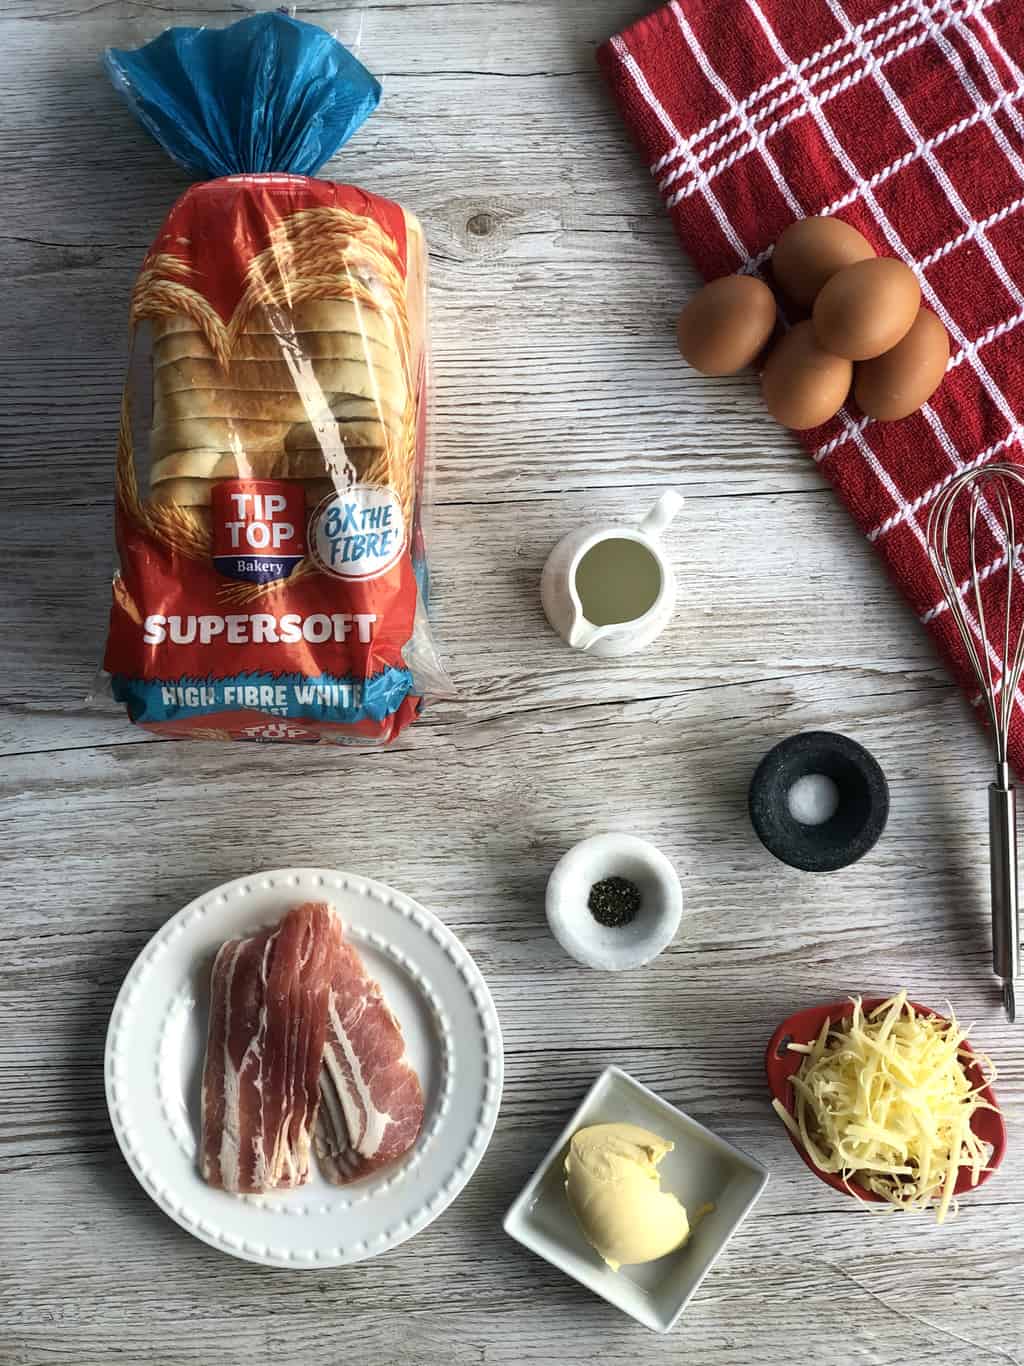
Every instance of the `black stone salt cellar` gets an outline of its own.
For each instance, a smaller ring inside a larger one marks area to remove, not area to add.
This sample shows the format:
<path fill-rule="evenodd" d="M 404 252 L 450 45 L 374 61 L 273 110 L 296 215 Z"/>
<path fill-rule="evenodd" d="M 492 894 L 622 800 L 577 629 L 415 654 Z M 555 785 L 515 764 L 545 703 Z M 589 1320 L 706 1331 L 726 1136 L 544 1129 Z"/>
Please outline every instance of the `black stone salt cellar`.
<path fill-rule="evenodd" d="M 840 870 L 861 858 L 875 845 L 885 826 L 889 809 L 889 788 L 881 767 L 869 752 L 850 738 L 831 732 L 817 731 L 798 734 L 781 742 L 765 755 L 752 778 L 749 791 L 749 813 L 754 829 L 764 846 L 779 860 L 801 870 L 821 872 Z M 801 780 L 816 782 L 833 795 L 829 806 L 814 814 L 803 811 L 799 798 Z"/>

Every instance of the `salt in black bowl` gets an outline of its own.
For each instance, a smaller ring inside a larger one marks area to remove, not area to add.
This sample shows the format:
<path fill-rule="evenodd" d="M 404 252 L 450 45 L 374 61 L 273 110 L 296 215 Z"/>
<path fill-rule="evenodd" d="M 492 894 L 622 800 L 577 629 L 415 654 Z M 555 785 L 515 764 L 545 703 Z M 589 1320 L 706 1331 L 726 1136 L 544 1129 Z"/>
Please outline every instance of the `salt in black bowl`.
<path fill-rule="evenodd" d="M 835 871 L 859 860 L 875 845 L 885 826 L 889 809 L 888 785 L 879 764 L 868 751 L 845 735 L 816 731 L 798 734 L 781 742 L 765 755 L 754 774 L 749 791 L 749 812 L 754 829 L 763 844 L 778 860 L 801 870 L 820 872 Z M 821 786 L 833 795 L 834 810 L 818 823 L 804 823 L 793 814 L 791 793 L 799 780 L 816 777 L 831 781 Z"/>

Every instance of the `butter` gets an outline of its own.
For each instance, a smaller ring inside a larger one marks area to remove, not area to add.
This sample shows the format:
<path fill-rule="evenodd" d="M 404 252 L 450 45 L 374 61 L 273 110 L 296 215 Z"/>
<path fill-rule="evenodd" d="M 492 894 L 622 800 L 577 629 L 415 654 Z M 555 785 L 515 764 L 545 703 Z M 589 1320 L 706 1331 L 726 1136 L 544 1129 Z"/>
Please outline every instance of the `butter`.
<path fill-rule="evenodd" d="M 675 1145 L 636 1125 L 613 1123 L 586 1127 L 573 1136 L 565 1162 L 565 1188 L 567 1199 L 587 1239 L 611 1269 L 653 1261 L 678 1249 L 687 1241 L 690 1230 L 686 1211 L 676 1196 L 661 1190 L 657 1166 Z"/>

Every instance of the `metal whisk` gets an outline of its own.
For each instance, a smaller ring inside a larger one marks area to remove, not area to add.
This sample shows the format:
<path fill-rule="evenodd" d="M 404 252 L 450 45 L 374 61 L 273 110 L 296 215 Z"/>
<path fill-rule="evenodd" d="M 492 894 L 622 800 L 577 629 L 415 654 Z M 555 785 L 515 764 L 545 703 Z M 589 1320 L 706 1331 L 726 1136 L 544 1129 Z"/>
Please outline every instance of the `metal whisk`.
<path fill-rule="evenodd" d="M 1017 627 L 1012 623 L 1015 579 L 1024 594 L 1012 494 L 1024 492 L 1024 472 L 1009 464 L 994 464 L 958 475 L 934 501 L 928 518 L 927 535 L 930 557 L 980 689 L 994 738 L 995 780 L 989 787 L 989 831 L 993 959 L 994 972 L 1002 979 L 1005 1013 L 1011 1022 L 1016 1018 L 1015 989 L 1020 970 L 1020 945 L 1016 833 L 1016 796 L 1008 762 L 1008 741 L 1011 718 L 1024 665 L 1024 609 Z M 990 640 L 983 590 L 990 578 L 1005 585 L 1005 601 L 999 606 L 1000 631 Z M 953 568 L 950 539 L 952 529 L 955 547 L 963 536 L 968 556 L 966 577 L 958 580 Z M 978 563 L 979 521 L 991 531 L 996 550 L 990 563 Z"/>

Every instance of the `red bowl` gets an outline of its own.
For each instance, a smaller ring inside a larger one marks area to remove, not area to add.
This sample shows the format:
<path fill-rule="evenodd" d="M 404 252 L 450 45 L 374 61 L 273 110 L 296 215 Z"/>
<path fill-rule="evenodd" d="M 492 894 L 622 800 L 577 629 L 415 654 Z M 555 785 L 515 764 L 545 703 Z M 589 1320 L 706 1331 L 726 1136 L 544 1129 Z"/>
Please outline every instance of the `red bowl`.
<path fill-rule="evenodd" d="M 813 1043 L 827 1018 L 835 1022 L 853 1014 L 854 1002 L 848 1001 L 815 1007 L 793 1014 L 780 1025 L 773 1035 L 766 1050 L 765 1065 L 771 1095 L 781 1103 L 790 1115 L 795 1115 L 794 1092 L 789 1080 L 799 1069 L 806 1055 L 788 1049 L 788 1042 Z M 996 1108 L 976 1110 L 971 1123 L 972 1132 L 993 1149 L 986 1170 L 981 1172 L 975 1186 L 971 1184 L 971 1169 L 963 1167 L 954 1188 L 957 1195 L 979 1188 L 1002 1162 L 1006 1147 L 1006 1128 L 1001 1112 Z M 852 1189 L 836 1174 L 822 1172 L 813 1162 L 799 1141 L 787 1128 L 786 1132 L 804 1163 L 819 1179 L 841 1193 L 874 1202 L 883 1202 L 882 1197 L 851 1183 Z M 990 1105 L 997 1108 L 997 1101 L 980 1064 L 974 1061 L 965 1063 L 967 1078 Z M 945 1018 L 929 1008 L 910 1001 L 917 1013 L 935 1018 Z M 861 1002 L 865 1015 L 884 1002 L 882 997 Z M 966 1040 L 961 1047 L 966 1054 L 973 1052 Z"/>

